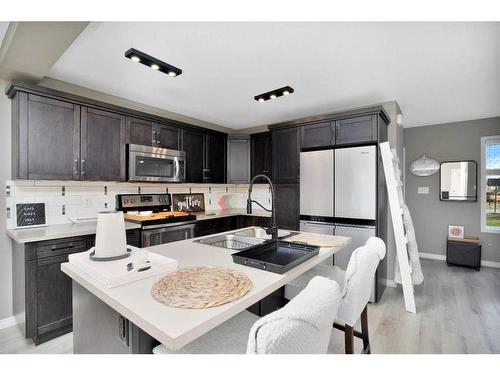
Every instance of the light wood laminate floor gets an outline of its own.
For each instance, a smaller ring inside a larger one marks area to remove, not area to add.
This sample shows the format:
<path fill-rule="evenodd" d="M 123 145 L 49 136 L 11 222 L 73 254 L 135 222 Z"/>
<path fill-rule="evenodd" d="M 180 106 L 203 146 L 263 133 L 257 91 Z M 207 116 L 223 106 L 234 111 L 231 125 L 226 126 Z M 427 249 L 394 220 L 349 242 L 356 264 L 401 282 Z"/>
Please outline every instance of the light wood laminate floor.
<path fill-rule="evenodd" d="M 443 261 L 422 260 L 422 265 L 425 277 L 424 285 L 416 287 L 416 302 L 418 314 L 414 315 L 404 311 L 404 304 L 401 289 L 387 288 L 381 301 L 377 304 L 369 305 L 369 321 L 372 353 L 500 353 L 500 276 L 500 269 L 496 269 L 483 267 L 480 272 L 458 267 L 447 267 Z M 20 331 L 16 326 L 0 330 L 0 353 L 72 353 L 72 334 L 68 334 L 36 347 L 28 340 L 23 339 Z M 343 353 L 343 333 L 334 329 L 329 349 L 329 353 Z M 244 352 L 247 332 L 242 332 L 241 349 L 228 348 L 228 352 Z M 356 351 L 361 351 L 361 342 L 356 338 L 355 347 Z"/>

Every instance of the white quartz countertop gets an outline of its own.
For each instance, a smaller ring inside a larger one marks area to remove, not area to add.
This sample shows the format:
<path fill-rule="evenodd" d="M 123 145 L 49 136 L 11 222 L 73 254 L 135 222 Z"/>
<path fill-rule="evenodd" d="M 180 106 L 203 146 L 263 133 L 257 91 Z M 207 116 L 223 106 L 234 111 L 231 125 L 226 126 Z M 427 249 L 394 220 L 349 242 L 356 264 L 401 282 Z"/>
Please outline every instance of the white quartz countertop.
<path fill-rule="evenodd" d="M 26 243 L 56 239 L 95 234 L 96 233 L 97 221 L 91 221 L 93 222 L 77 223 L 72 223 L 55 225 L 51 225 L 44 227 L 20 229 L 7 229 L 8 236 L 18 243 Z M 135 229 L 140 228 L 140 224 L 126 222 L 125 225 L 126 230 Z"/>
<path fill-rule="evenodd" d="M 271 217 L 271 213 L 261 209 L 253 209 L 251 214 L 247 214 L 246 208 L 229 208 L 231 209 L 217 210 L 210 210 L 192 214 L 196 215 L 197 220 L 205 220 L 219 218 L 224 217 L 237 216 L 241 215 L 246 216 Z"/>
<path fill-rule="evenodd" d="M 18 229 L 7 229 L 8 236 L 18 243 L 27 243 L 48 240 L 78 236 L 95 234 L 97 224 L 96 220 L 91 222 L 78 223 L 76 224 L 70 223 L 66 224 L 50 225 L 45 227 Z M 246 209 L 240 208 L 232 208 L 223 210 L 213 210 L 195 213 L 197 220 L 206 220 L 241 215 L 269 217 L 270 213 L 260 209 L 253 210 L 253 214 L 249 215 L 246 213 Z M 140 224 L 136 223 L 126 222 L 126 230 L 135 229 L 140 228 Z"/>
<path fill-rule="evenodd" d="M 110 289 L 73 265 L 68 263 L 62 264 L 61 269 L 71 278 L 127 319 L 162 343 L 171 350 L 177 350 L 239 313 L 323 261 L 343 248 L 352 240 L 348 237 L 336 237 L 339 245 L 331 248 L 321 248 L 320 253 L 282 275 L 233 263 L 231 255 L 235 251 L 199 243 L 195 239 L 191 239 L 145 248 L 148 250 L 177 260 L 180 268 L 196 266 L 219 266 L 234 269 L 245 273 L 252 281 L 252 288 L 245 296 L 224 305 L 206 309 L 188 309 L 169 307 L 157 302 L 151 297 L 150 293 L 153 283 L 160 277 L 153 277 Z"/>

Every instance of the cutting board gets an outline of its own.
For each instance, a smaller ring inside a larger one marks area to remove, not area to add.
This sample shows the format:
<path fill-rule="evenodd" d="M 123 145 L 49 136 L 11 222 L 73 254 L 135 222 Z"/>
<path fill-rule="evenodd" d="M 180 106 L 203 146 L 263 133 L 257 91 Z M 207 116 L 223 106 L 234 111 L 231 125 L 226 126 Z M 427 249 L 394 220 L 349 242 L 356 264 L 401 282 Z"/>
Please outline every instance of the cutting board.
<path fill-rule="evenodd" d="M 164 219 L 170 217 L 188 216 L 190 214 L 186 212 L 173 211 L 169 211 L 167 212 L 163 212 L 153 213 L 149 215 L 136 215 L 124 214 L 125 221 L 126 220 L 136 222 L 140 222 L 153 220 Z"/>

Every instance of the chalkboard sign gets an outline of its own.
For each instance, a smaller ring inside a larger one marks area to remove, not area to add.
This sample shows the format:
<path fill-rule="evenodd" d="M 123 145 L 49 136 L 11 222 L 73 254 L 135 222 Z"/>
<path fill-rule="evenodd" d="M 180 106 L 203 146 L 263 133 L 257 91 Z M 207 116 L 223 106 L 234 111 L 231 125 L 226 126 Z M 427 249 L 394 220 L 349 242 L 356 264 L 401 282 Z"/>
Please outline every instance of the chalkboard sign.
<path fill-rule="evenodd" d="M 42 226 L 46 225 L 46 220 L 45 203 L 24 203 L 20 204 L 16 204 L 16 220 L 17 228 L 29 227 L 36 226 Z"/>
<path fill-rule="evenodd" d="M 173 199 L 172 209 L 175 211 L 194 212 L 205 211 L 204 202 L 204 193 L 195 193 L 193 194 L 172 194 L 172 201 Z"/>

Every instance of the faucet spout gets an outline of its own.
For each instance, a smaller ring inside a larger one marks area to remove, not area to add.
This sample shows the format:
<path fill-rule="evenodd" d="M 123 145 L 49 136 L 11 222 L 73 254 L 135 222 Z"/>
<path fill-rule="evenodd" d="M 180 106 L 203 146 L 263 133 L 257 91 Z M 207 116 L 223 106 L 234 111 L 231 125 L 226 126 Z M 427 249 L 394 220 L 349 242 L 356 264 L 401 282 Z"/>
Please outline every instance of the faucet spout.
<path fill-rule="evenodd" d="M 247 214 L 252 214 L 252 203 L 255 203 L 265 209 L 261 204 L 251 199 L 251 195 L 253 186 L 256 180 L 261 179 L 266 180 L 270 187 L 272 200 L 271 203 L 271 226 L 266 232 L 271 235 L 273 240 L 278 240 L 278 232 L 276 223 L 275 202 L 275 196 L 273 184 L 270 178 L 264 174 L 260 174 L 253 177 L 250 184 L 248 191 L 247 206 Z"/>

